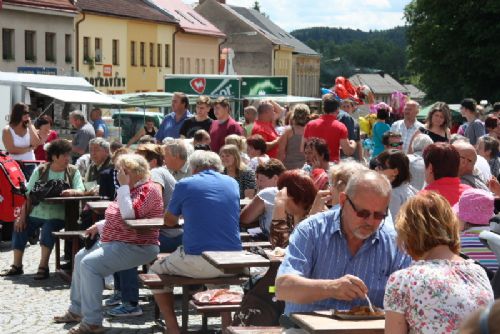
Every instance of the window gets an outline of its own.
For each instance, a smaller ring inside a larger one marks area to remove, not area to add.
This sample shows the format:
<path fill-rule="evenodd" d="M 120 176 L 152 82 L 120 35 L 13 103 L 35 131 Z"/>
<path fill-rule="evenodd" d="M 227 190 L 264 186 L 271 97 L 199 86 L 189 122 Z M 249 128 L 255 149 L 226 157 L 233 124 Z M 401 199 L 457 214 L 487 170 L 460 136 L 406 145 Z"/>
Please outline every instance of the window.
<path fill-rule="evenodd" d="M 191 58 L 186 58 L 186 74 L 190 74 L 191 72 Z"/>
<path fill-rule="evenodd" d="M 180 73 L 182 74 L 186 73 L 184 71 L 184 68 L 185 62 L 183 57 L 180 57 Z"/>
<path fill-rule="evenodd" d="M 13 60 L 15 59 L 14 48 L 14 30 L 12 29 L 2 29 L 2 58 L 5 60 Z"/>
<path fill-rule="evenodd" d="M 206 60 L 204 59 L 202 59 L 202 66 L 201 73 L 205 74 L 206 72 Z"/>
<path fill-rule="evenodd" d="M 145 59 L 145 44 L 146 43 L 142 42 L 140 44 L 140 65 L 142 66 L 146 66 Z"/>
<path fill-rule="evenodd" d="M 210 60 L 211 74 L 215 74 L 215 63 L 214 59 L 212 59 Z"/>
<path fill-rule="evenodd" d="M 161 47 L 162 47 L 161 44 L 157 44 L 157 66 L 160 67 L 162 66 L 162 57 L 161 50 L 162 52 Z"/>
<path fill-rule="evenodd" d="M 65 62 L 68 63 L 72 63 L 72 38 L 71 34 L 65 34 Z"/>
<path fill-rule="evenodd" d="M 45 35 L 45 60 L 48 62 L 56 62 L 56 33 L 46 32 Z"/>
<path fill-rule="evenodd" d="M 153 67 L 155 66 L 155 56 L 154 47 L 154 43 L 150 43 L 149 46 L 150 63 L 150 66 Z"/>
<path fill-rule="evenodd" d="M 170 67 L 170 46 L 169 44 L 165 44 L 165 67 Z"/>
<path fill-rule="evenodd" d="M 195 73 L 198 74 L 200 73 L 200 59 L 198 58 L 196 58 L 195 63 Z"/>
<path fill-rule="evenodd" d="M 89 51 L 90 43 L 90 38 L 88 37 L 83 37 L 83 57 L 84 63 L 87 63 L 90 59 L 90 49 Z"/>
<path fill-rule="evenodd" d="M 136 44 L 133 40 L 131 43 L 131 61 L 131 66 L 137 66 L 136 57 Z"/>
<path fill-rule="evenodd" d="M 115 39 L 113 39 L 112 42 L 112 64 L 115 65 L 119 65 L 119 41 Z"/>
<path fill-rule="evenodd" d="M 36 40 L 36 32 L 27 30 L 25 32 L 25 59 L 26 61 L 35 62 L 36 60 L 36 44 L 35 46 Z"/>
<path fill-rule="evenodd" d="M 102 39 L 100 38 L 95 38 L 95 62 L 98 63 L 102 63 L 102 58 L 103 60 L 102 53 Z"/>

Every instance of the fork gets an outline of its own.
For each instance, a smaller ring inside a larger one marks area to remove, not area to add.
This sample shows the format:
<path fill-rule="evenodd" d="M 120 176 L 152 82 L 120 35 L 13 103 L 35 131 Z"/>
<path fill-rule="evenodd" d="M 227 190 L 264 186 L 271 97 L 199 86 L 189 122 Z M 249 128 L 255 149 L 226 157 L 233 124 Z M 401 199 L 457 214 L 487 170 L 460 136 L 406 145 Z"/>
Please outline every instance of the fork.
<path fill-rule="evenodd" d="M 368 303 L 370 311 L 373 313 L 375 312 L 370 299 L 366 293 L 365 296 L 365 297 Z"/>

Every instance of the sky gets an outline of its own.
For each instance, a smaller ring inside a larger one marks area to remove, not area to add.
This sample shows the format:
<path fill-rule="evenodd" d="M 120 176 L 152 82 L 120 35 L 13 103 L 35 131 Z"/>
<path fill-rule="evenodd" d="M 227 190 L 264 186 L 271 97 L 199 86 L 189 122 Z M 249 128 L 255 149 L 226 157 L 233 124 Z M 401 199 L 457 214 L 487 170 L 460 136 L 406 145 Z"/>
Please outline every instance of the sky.
<path fill-rule="evenodd" d="M 317 26 L 323 26 L 359 29 L 364 31 L 389 29 L 398 26 L 404 25 L 404 20 L 403 16 L 404 8 L 411 0 L 331 0 L 327 1 L 309 0 L 259 0 L 261 11 L 269 15 L 271 20 L 286 31 Z M 227 4 L 232 6 L 253 7 L 255 0 L 226 0 Z M 198 0 L 183 0 L 187 3 L 191 3 L 198 2 Z"/>

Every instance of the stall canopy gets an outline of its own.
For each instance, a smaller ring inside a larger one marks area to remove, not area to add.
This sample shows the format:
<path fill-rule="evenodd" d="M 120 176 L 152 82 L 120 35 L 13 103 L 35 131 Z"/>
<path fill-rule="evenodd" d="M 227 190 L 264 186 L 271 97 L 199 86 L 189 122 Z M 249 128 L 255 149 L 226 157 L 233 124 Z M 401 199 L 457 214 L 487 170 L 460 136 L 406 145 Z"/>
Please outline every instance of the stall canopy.
<path fill-rule="evenodd" d="M 68 103 L 90 103 L 96 105 L 123 105 L 126 104 L 109 96 L 95 91 L 87 90 L 54 89 L 48 88 L 43 88 L 27 87 L 28 90 L 47 96 L 51 97 L 57 100 Z"/>
<path fill-rule="evenodd" d="M 454 122 L 456 122 L 461 123 L 463 119 L 461 114 L 459 110 L 460 110 L 460 104 L 447 104 L 450 109 L 452 118 Z M 428 114 L 431 110 L 434 104 L 432 104 L 425 107 L 421 108 L 420 112 L 418 113 L 417 118 L 420 121 L 424 121 L 427 117 Z"/>
<path fill-rule="evenodd" d="M 321 102 L 322 100 L 321 98 L 307 97 L 288 95 L 282 96 L 284 95 L 275 96 L 277 95 L 261 95 L 257 96 L 243 96 L 243 99 L 252 100 L 272 100 L 278 103 L 288 104 L 301 103 L 308 103 Z"/>

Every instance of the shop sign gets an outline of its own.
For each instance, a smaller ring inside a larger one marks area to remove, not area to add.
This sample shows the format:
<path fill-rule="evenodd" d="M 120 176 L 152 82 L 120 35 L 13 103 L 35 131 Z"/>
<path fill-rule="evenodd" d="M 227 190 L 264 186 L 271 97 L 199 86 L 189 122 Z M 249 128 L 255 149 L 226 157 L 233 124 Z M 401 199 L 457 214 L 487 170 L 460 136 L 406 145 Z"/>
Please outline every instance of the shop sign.
<path fill-rule="evenodd" d="M 18 67 L 17 70 L 18 73 L 34 74 L 53 75 L 57 75 L 57 68 L 47 67 Z"/>

